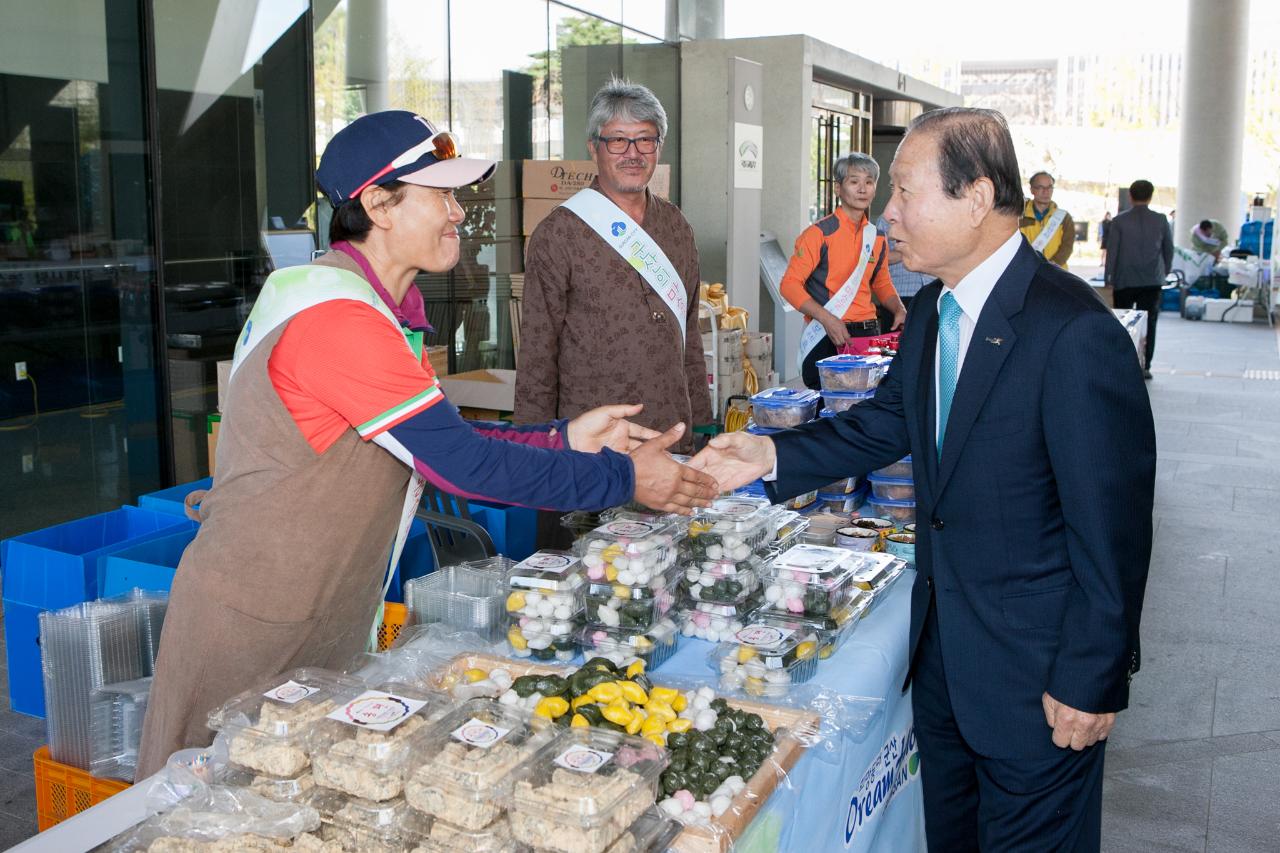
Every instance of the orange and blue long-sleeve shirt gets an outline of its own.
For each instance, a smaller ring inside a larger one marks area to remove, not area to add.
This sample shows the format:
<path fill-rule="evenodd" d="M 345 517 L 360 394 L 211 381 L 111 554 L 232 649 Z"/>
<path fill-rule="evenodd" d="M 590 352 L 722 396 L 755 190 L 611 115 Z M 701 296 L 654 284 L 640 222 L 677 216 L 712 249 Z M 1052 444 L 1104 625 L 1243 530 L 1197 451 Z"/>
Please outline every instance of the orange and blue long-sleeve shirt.
<path fill-rule="evenodd" d="M 862 230 L 867 221 L 865 216 L 855 224 L 842 207 L 832 214 L 819 220 L 804 230 L 796 240 L 795 249 L 781 283 L 781 291 L 784 298 L 797 309 L 810 297 L 823 306 L 834 296 L 853 273 L 862 244 Z M 858 322 L 875 319 L 876 313 L 871 297 L 872 292 L 883 303 L 896 294 L 888 269 L 886 237 L 878 233 L 873 248 L 873 258 L 868 264 L 856 297 L 842 319 L 847 322 Z"/>

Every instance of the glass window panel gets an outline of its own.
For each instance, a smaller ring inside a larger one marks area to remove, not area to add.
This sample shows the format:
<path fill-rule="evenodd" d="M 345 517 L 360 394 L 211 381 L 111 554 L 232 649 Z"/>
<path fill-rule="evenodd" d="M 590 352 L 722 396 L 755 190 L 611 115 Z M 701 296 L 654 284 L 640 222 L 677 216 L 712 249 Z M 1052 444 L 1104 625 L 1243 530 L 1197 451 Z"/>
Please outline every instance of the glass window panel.
<path fill-rule="evenodd" d="M 0 366 L 0 538 L 118 507 L 164 484 L 155 321 L 156 276 L 142 70 L 144 52 L 137 4 L 118 0 L 47 0 L 38 4 L 7 3 L 0 12 Z M 17 380 L 14 365 L 23 362 L 29 378 Z"/>
<path fill-rule="evenodd" d="M 665 38 L 666 26 L 667 0 L 623 0 L 622 23 L 627 27 L 639 31 L 657 39 Z"/>
<path fill-rule="evenodd" d="M 622 46 L 623 34 L 620 26 L 557 4 L 551 3 L 549 17 L 549 34 L 553 41 L 549 79 L 550 126 L 551 130 L 550 159 L 587 159 L 587 114 L 592 96 L 611 76 L 623 74 Z"/>
<path fill-rule="evenodd" d="M 607 19 L 615 23 L 623 21 L 623 0 L 566 0 L 565 5 L 573 8 L 577 14 L 585 13 L 589 15 Z"/>
<path fill-rule="evenodd" d="M 308 219 L 314 200 L 312 158 L 306 147 L 315 132 L 308 76 L 310 7 L 306 0 L 233 0 L 196 4 L 178 0 L 153 0 L 156 53 L 156 112 L 163 192 L 161 218 L 169 390 L 173 416 L 175 470 L 180 481 L 198 478 L 208 471 L 205 419 L 216 407 L 216 362 L 230 358 L 238 334 L 264 280 L 278 261 L 267 249 L 313 240 Z"/>

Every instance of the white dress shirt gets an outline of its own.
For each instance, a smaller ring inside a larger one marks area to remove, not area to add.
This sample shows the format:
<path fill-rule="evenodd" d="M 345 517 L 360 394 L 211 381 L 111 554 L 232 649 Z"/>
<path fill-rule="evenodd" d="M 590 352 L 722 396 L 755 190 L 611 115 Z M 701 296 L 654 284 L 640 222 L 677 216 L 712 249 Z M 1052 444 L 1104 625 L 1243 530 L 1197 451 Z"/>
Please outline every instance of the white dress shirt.
<path fill-rule="evenodd" d="M 951 291 L 962 312 L 959 321 L 959 348 L 957 368 L 957 386 L 962 372 L 965 356 L 981 313 L 996 284 L 1014 258 L 1022 242 L 1022 232 L 1016 231 L 1000 247 L 960 280 Z M 940 424 L 940 402 L 938 394 L 940 386 L 940 343 L 935 349 L 935 435 Z M 947 290 L 945 284 L 938 300 Z M 935 302 L 934 311 L 938 308 Z"/>

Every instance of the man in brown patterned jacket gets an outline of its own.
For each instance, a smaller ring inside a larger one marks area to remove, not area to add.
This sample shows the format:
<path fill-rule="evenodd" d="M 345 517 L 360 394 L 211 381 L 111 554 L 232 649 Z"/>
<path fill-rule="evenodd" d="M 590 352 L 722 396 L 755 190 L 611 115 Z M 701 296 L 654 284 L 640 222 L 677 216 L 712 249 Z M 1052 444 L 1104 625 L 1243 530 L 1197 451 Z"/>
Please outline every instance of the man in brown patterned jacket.
<path fill-rule="evenodd" d="M 676 423 L 687 424 L 686 436 L 672 451 L 692 452 L 692 427 L 711 422 L 711 405 L 697 319 L 699 266 L 693 231 L 677 207 L 654 196 L 647 188 L 658 163 L 667 126 L 666 112 L 651 91 L 642 86 L 614 79 L 594 96 L 588 121 L 589 147 L 599 175 L 591 187 L 638 224 L 664 254 L 679 280 L 665 296 L 578 214 L 564 206 L 553 211 L 530 236 L 526 256 L 520 359 L 516 388 L 515 421 L 526 424 L 573 416 L 607 402 L 622 399 L 644 404 L 643 412 L 631 420 L 663 431 Z M 682 306 L 683 317 L 671 306 Z"/>

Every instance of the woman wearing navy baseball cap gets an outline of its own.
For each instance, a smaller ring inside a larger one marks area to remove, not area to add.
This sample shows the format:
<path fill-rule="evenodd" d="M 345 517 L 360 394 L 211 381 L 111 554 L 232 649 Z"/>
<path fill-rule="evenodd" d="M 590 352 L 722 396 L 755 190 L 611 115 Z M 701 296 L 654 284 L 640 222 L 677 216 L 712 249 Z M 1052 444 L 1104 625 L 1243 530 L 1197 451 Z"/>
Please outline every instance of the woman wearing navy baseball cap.
<path fill-rule="evenodd" d="M 635 500 L 656 509 L 686 513 L 715 496 L 715 480 L 676 462 L 664 450 L 683 435 L 680 423 L 661 435 L 628 422 L 640 406 L 604 406 L 572 420 L 523 427 L 465 422 L 447 399 L 422 350 L 423 334 L 429 331 L 421 296 L 412 281 L 420 271 L 443 273 L 457 264 L 462 213 L 453 190 L 491 177 L 495 162 L 460 157 L 454 139 L 411 111 L 388 111 L 361 117 L 331 139 L 316 171 L 317 184 L 334 208 L 330 229 L 331 251 L 310 264 L 278 270 L 268 278 L 237 342 L 217 453 L 215 484 L 207 494 L 193 495 L 202 525 L 175 576 L 139 755 L 138 779 L 157 770 L 174 750 L 209 743 L 206 714 L 225 700 L 266 678 L 299 666 L 342 667 L 364 648 L 425 482 L 463 496 L 556 510 L 600 509 Z"/>

